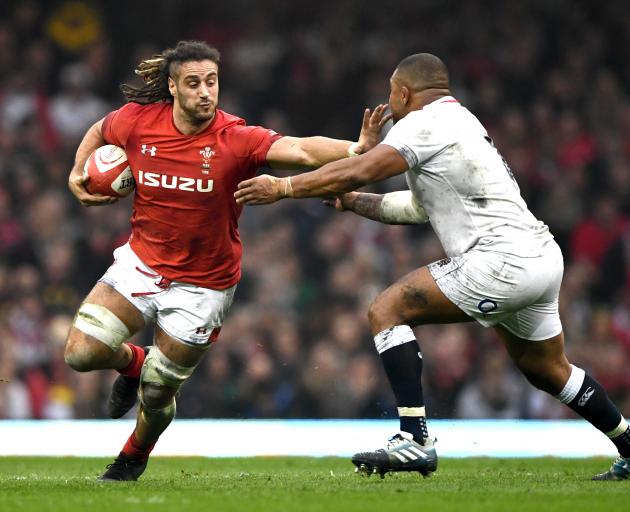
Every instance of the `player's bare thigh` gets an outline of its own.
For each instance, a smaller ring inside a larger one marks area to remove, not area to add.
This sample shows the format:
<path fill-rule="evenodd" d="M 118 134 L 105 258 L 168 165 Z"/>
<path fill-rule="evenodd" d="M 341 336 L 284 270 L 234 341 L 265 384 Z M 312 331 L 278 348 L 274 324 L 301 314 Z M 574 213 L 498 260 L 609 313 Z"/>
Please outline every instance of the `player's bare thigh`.
<path fill-rule="evenodd" d="M 84 301 L 86 303 L 102 306 L 111 312 L 123 322 L 129 331 L 130 336 L 143 329 L 145 325 L 143 316 L 137 308 L 132 304 L 122 295 L 107 284 L 99 282 L 93 288 Z M 112 349 L 105 344 L 78 329 L 73 325 L 70 329 L 66 343 L 66 353 L 76 351 L 92 351 L 92 358 L 105 357 L 109 357 L 112 353 Z"/>
<path fill-rule="evenodd" d="M 397 325 L 417 325 L 435 323 L 450 323 L 474 321 L 447 298 L 436 284 L 433 277 L 426 266 L 419 269 L 411 272 L 403 277 L 377 296 L 371 306 L 368 313 L 372 331 L 375 334 Z"/>
<path fill-rule="evenodd" d="M 168 334 L 156 324 L 154 339 L 154 343 L 166 357 L 176 364 L 186 367 L 193 367 L 197 365 L 208 349 L 209 345 L 195 346 L 184 343 L 174 338 Z"/>
<path fill-rule="evenodd" d="M 568 380 L 571 373 L 571 368 L 564 351 L 564 336 L 563 332 L 549 339 L 537 341 L 528 340 L 520 338 L 499 325 L 494 328 L 506 348 L 510 356 L 516 365 L 533 385 L 553 395 L 559 394 Z"/>

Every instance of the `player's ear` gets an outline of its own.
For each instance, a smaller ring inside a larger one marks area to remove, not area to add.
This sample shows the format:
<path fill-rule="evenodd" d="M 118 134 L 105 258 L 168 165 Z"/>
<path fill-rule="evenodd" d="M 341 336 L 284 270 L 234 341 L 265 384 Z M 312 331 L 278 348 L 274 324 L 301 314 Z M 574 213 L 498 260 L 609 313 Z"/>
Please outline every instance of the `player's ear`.
<path fill-rule="evenodd" d="M 176 93 L 176 84 L 174 80 L 169 76 L 167 80 L 168 80 L 168 86 L 170 94 L 174 97 L 175 97 Z"/>
<path fill-rule="evenodd" d="M 401 89 L 401 98 L 403 105 L 407 105 L 409 101 L 411 96 L 410 91 L 406 86 L 402 86 Z"/>

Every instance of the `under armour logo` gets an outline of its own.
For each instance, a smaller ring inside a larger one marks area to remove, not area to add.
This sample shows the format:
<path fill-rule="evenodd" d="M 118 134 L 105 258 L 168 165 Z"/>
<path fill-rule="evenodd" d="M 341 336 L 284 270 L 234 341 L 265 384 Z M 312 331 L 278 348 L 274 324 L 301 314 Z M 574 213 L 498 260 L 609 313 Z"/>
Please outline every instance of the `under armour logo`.
<path fill-rule="evenodd" d="M 203 327 L 201 327 L 196 329 L 196 334 L 201 335 L 203 335 L 207 334 L 207 328 Z"/>
<path fill-rule="evenodd" d="M 580 398 L 577 405 L 581 407 L 585 405 L 593 394 L 595 390 L 591 387 L 589 387 Z"/>
<path fill-rule="evenodd" d="M 149 149 L 146 144 L 142 144 L 141 148 L 141 152 L 144 156 L 147 153 L 149 153 L 151 157 L 155 156 L 157 152 L 157 148 L 155 146 L 151 146 Z"/>

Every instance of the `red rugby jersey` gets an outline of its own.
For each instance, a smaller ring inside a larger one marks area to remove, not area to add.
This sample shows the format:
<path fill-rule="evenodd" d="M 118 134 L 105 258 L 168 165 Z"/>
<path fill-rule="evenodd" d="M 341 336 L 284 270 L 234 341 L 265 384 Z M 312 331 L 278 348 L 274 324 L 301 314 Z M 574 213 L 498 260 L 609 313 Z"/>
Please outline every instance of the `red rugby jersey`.
<path fill-rule="evenodd" d="M 240 280 L 242 247 L 236 223 L 243 207 L 237 205 L 233 196 L 239 182 L 254 176 L 258 167 L 264 165 L 269 147 L 281 136 L 275 132 L 258 126 L 246 126 L 244 120 L 217 109 L 213 122 L 202 132 L 196 135 L 184 135 L 173 125 L 173 103 L 159 103 L 144 105 L 129 103 L 106 116 L 102 130 L 106 142 L 125 148 L 136 183 L 131 221 L 132 231 L 130 242 L 132 249 L 145 264 L 168 279 L 215 289 L 226 289 Z"/>

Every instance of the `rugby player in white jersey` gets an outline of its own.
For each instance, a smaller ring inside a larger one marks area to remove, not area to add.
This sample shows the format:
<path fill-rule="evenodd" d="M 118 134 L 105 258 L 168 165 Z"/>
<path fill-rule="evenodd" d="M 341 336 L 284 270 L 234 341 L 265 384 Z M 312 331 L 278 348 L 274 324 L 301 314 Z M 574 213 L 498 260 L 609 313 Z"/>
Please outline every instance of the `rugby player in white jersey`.
<path fill-rule="evenodd" d="M 610 438 L 620 453 L 609 470 L 592 478 L 596 480 L 625 480 L 630 476 L 630 427 L 599 383 L 567 360 L 564 351 L 564 337 L 558 311 L 558 298 L 563 271 L 563 254 L 544 223 L 536 219 L 528 209 L 509 168 L 476 117 L 451 96 L 447 69 L 440 59 L 430 54 L 416 54 L 403 59 L 392 75 L 389 102 L 395 124 L 382 143 L 361 156 L 328 164 L 310 173 L 279 179 L 264 175 L 242 182 L 235 196 L 239 203 L 265 204 L 287 197 L 338 197 L 335 206 L 381 222 L 395 224 L 431 223 L 448 257 L 411 272 L 380 294 L 371 305 L 368 314 L 375 343 L 397 401 L 401 432 L 389 439 L 386 449 L 356 454 L 352 460 L 359 470 L 383 474 L 389 471 L 418 471 L 425 476 L 437 469 L 437 454 L 428 434 L 421 382 L 422 357 L 411 326 L 426 324 L 475 321 L 495 329 L 518 368 L 533 385 L 557 398 Z M 405 172 L 409 190 L 382 195 L 352 192 L 358 188 Z"/>

